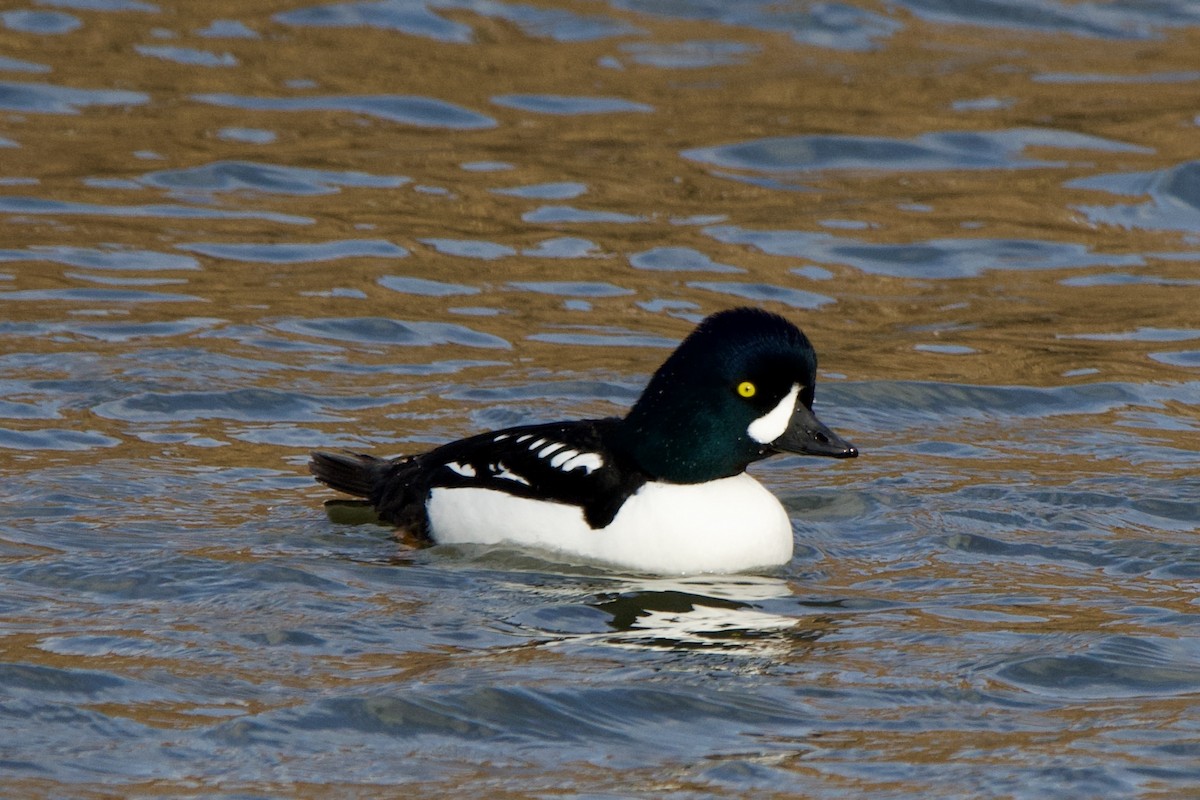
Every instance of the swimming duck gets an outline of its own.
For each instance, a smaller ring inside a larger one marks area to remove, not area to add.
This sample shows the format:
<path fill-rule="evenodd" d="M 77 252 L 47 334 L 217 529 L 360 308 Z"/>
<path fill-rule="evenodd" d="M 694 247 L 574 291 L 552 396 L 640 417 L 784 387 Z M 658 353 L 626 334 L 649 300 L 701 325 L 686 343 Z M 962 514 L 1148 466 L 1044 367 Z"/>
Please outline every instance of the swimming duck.
<path fill-rule="evenodd" d="M 782 565 L 792 558 L 793 538 L 790 520 L 780 501 L 745 471 L 750 463 L 783 452 L 838 458 L 856 458 L 858 450 L 819 421 L 812 411 L 817 363 L 815 351 L 802 331 L 780 315 L 753 308 L 734 308 L 706 317 L 662 364 L 627 416 L 529 425 L 482 433 L 417 454 L 390 459 L 355 453 L 313 452 L 309 468 L 317 480 L 335 489 L 368 500 L 382 519 L 429 543 L 507 544 L 534 548 L 558 558 L 579 559 L 642 573 L 679 575 L 760 570 Z"/>

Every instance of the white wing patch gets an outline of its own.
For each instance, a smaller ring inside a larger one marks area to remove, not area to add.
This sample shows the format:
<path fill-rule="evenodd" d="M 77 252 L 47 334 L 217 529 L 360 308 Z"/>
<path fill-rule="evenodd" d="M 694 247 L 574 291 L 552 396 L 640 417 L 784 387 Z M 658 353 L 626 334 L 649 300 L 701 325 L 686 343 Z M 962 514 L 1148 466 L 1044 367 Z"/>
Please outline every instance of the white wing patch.
<path fill-rule="evenodd" d="M 538 457 L 545 459 L 555 452 L 563 448 L 565 445 L 558 443 L 551 443 L 538 452 Z"/>
<path fill-rule="evenodd" d="M 524 445 L 529 452 L 549 467 L 567 473 L 582 469 L 588 475 L 604 466 L 604 458 L 597 452 L 581 452 L 561 442 L 531 434 L 523 434 L 513 439 L 514 443 Z M 454 461 L 444 464 L 448 469 L 465 478 L 492 478 L 532 486 L 528 478 L 514 471 L 501 461 L 473 464 L 466 461 Z M 496 434 L 491 441 L 497 443 L 513 438 L 508 434 Z"/>
<path fill-rule="evenodd" d="M 532 481 L 527 475 L 531 474 L 541 481 L 544 475 L 537 470 L 554 469 L 566 474 L 582 469 L 587 476 L 602 468 L 605 462 L 601 454 L 596 452 L 582 452 L 562 442 L 532 434 L 524 434 L 517 436 L 501 433 L 491 438 L 495 444 L 509 439 L 515 444 L 520 444 L 533 456 L 540 460 L 540 465 L 527 466 L 526 470 L 533 470 L 525 475 L 512 469 L 502 461 L 487 462 L 479 461 L 472 463 L 467 459 L 446 462 L 444 466 L 455 474 L 464 478 L 484 481 L 491 479 L 508 481 L 532 488 Z"/>
<path fill-rule="evenodd" d="M 538 458 L 547 460 L 551 467 L 567 472 L 582 468 L 588 475 L 604 466 L 604 460 L 600 454 L 592 452 L 581 453 L 560 442 L 556 442 L 529 434 L 525 434 L 516 438 L 515 442 L 523 444 L 527 443 L 527 448 L 536 454 Z M 510 472 L 503 474 L 497 473 L 493 464 L 492 471 L 495 477 L 499 477 L 527 482 Z"/>
<path fill-rule="evenodd" d="M 570 472 L 581 467 L 588 474 L 602 467 L 604 463 L 600 455 L 595 453 L 580 453 L 570 458 L 563 463 L 560 468 L 565 472 Z"/>
<path fill-rule="evenodd" d="M 768 444 L 776 440 L 787 430 L 788 424 L 795 410 L 798 395 L 801 387 L 794 383 L 791 389 L 770 412 L 754 420 L 748 427 L 747 432 L 752 439 L 761 444 Z"/>
<path fill-rule="evenodd" d="M 560 468 L 567 461 L 579 455 L 578 451 L 568 448 L 553 456 L 550 460 L 550 465 L 555 468 Z"/>
<path fill-rule="evenodd" d="M 476 477 L 476 472 L 473 466 L 469 464 L 465 464 L 458 462 L 450 462 L 446 464 L 449 469 L 461 476 L 471 478 Z"/>
<path fill-rule="evenodd" d="M 567 472 L 582 468 L 588 474 L 602 467 L 604 463 L 603 459 L 599 454 L 591 452 L 582 453 L 558 442 L 550 442 L 539 437 L 537 440 L 529 444 L 529 449 L 536 452 L 537 456 L 542 459 L 547 459 L 551 467 Z"/>
<path fill-rule="evenodd" d="M 495 478 L 503 479 L 513 481 L 528 486 L 531 484 L 522 476 L 511 471 L 501 462 L 488 467 Z"/>

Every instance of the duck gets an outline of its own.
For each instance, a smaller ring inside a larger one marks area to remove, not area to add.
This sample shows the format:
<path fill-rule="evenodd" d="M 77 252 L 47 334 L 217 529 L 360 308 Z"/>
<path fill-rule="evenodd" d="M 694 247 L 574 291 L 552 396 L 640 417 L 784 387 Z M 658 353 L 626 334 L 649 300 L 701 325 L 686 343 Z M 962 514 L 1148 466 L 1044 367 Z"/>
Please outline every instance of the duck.
<path fill-rule="evenodd" d="M 476 434 L 421 453 L 388 458 L 363 453 L 312 451 L 309 470 L 322 485 L 368 501 L 382 522 L 392 524 L 422 544 L 491 545 L 532 550 L 555 561 L 592 564 L 639 574 L 679 576 L 767 571 L 789 563 L 793 550 L 793 525 L 782 503 L 745 469 L 755 462 L 782 453 L 843 459 L 858 457 L 858 449 L 821 422 L 813 412 L 817 365 L 816 351 L 802 330 L 782 316 L 759 308 L 741 307 L 717 312 L 703 319 L 654 373 L 626 416 L 524 425 Z"/>

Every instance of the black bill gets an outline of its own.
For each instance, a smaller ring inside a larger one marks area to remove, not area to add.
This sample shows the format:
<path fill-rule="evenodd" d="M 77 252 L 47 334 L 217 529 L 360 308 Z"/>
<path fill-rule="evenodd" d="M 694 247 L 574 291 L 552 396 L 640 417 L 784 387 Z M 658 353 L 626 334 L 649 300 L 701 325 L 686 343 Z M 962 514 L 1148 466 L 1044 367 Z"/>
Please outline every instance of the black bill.
<path fill-rule="evenodd" d="M 813 412 L 802 403 L 798 403 L 795 411 L 785 432 L 770 445 L 776 449 L 783 452 L 838 458 L 852 458 L 858 456 L 858 450 L 817 419 Z"/>

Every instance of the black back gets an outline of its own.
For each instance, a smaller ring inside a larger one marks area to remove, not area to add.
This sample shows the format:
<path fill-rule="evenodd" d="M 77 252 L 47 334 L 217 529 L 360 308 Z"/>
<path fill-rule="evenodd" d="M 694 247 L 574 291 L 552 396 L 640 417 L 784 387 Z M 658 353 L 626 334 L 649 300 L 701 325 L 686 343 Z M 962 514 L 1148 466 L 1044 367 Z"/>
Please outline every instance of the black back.
<path fill-rule="evenodd" d="M 590 527 L 601 528 L 611 522 L 626 499 L 649 478 L 623 449 L 614 443 L 613 432 L 622 422 L 612 418 L 522 426 L 481 434 L 449 443 L 423 454 L 397 459 L 379 476 L 369 497 L 382 519 L 404 525 L 415 533 L 425 534 L 424 506 L 432 489 L 470 487 L 497 490 L 516 496 L 580 506 Z M 598 455 L 601 465 L 590 470 L 581 465 L 569 470 L 570 460 L 555 466 L 554 459 L 569 452 Z"/>

